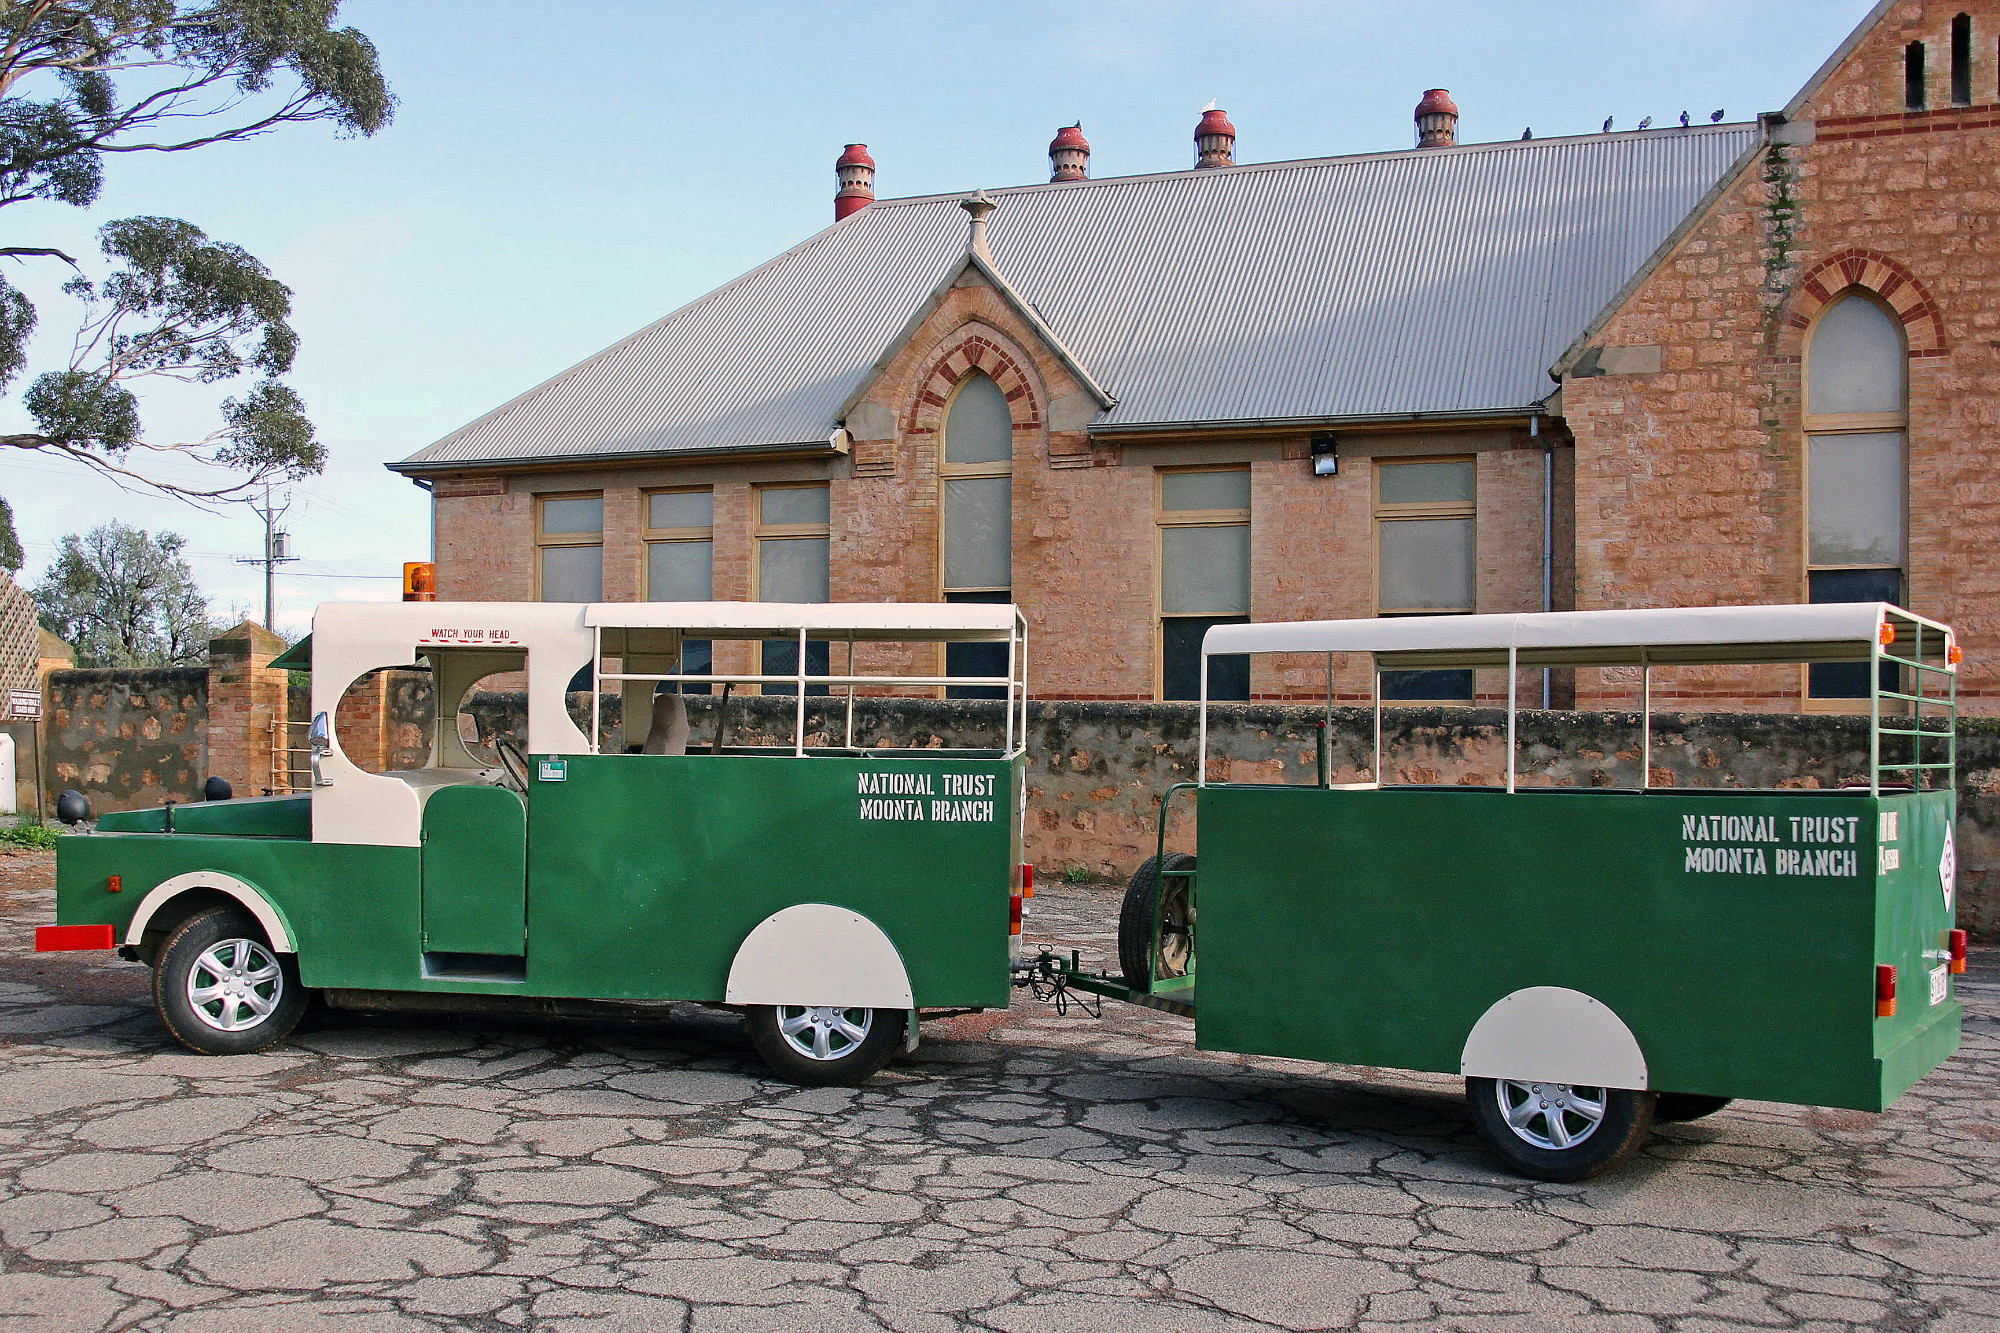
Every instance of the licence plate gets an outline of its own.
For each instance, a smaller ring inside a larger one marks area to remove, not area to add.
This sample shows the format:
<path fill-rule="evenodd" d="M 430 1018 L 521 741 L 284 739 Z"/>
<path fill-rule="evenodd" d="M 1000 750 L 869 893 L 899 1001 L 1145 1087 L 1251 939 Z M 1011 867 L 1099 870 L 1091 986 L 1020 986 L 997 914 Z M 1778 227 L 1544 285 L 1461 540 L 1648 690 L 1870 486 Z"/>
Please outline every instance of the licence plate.
<path fill-rule="evenodd" d="M 1937 1005 L 1945 1002 L 1948 997 L 1948 984 L 1947 968 L 1942 964 L 1930 970 L 1929 974 L 1930 988 L 1930 1005 Z"/>

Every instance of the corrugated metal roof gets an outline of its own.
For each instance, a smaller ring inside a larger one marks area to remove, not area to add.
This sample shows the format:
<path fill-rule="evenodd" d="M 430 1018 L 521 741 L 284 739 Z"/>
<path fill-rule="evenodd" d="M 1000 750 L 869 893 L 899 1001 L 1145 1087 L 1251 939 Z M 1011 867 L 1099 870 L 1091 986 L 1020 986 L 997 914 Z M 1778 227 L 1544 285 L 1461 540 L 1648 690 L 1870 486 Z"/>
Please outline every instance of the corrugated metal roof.
<path fill-rule="evenodd" d="M 1517 410 L 1548 396 L 1547 367 L 1757 137 L 1755 125 L 1725 125 L 1334 158 L 995 190 L 988 235 L 995 266 L 1118 403 L 1097 421 L 1103 426 Z M 840 409 L 915 310 L 965 257 L 967 221 L 957 195 L 880 201 L 393 466 L 414 471 L 470 463 L 689 452 L 826 441 Z"/>

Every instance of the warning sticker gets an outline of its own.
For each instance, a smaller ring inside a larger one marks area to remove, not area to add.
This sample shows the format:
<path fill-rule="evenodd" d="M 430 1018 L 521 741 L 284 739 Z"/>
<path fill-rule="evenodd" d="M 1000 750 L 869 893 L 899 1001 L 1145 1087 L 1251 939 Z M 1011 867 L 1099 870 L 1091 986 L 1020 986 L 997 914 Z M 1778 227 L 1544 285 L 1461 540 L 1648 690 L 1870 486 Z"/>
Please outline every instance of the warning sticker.
<path fill-rule="evenodd" d="M 1939 866 L 1939 872 L 1944 902 L 1947 911 L 1954 911 L 1955 887 L 1957 864 L 1954 833 L 1948 824 L 1945 831 Z"/>

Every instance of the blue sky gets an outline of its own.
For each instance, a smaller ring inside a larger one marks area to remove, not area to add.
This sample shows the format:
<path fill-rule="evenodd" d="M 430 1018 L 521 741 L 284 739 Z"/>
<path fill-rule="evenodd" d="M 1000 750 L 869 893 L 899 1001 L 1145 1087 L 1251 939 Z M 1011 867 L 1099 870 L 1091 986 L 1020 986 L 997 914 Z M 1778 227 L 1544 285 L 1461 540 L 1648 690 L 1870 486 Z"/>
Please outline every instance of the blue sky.
<path fill-rule="evenodd" d="M 101 222 L 142 213 L 182 217 L 259 255 L 293 290 L 303 349 L 293 378 L 334 456 L 326 475 L 293 487 L 290 526 L 301 561 L 279 577 L 279 628 L 297 630 L 320 599 L 394 596 L 400 562 L 428 554 L 428 507 L 420 491 L 381 468 L 816 231 L 830 219 L 833 159 L 847 141 L 870 144 L 882 198 L 1045 180 L 1047 143 L 1058 126 L 1082 119 L 1097 177 L 1186 168 L 1198 109 L 1214 99 L 1239 127 L 1238 161 L 1263 161 L 1409 147 L 1413 105 L 1426 87 L 1451 88 L 1469 141 L 1595 132 L 1608 115 L 1622 128 L 1725 108 L 1731 121 L 1783 105 L 1869 8 L 1862 0 L 1632 0 L 1609 4 L 1370 0 L 1071 0 L 1067 3 L 654 3 L 643 0 L 347 0 L 342 18 L 373 36 L 402 107 L 392 127 L 370 140 L 341 140 L 314 126 L 196 153 L 113 160 L 103 198 L 87 212 L 41 204 L 8 207 L 10 244 L 55 244 L 90 253 Z M 38 578 L 60 535 L 113 518 L 188 535 L 198 576 L 219 604 L 261 613 L 261 573 L 230 561 L 259 548 L 260 522 L 241 508 L 217 516 L 110 486 L 54 461 L 4 451 L 0 479 L 29 547 L 24 582 Z M 159 400 L 159 434 L 202 432 L 211 418 L 196 394 Z M 43 368 L 68 349 L 67 313 L 50 297 L 35 354 Z M 18 266 L 9 273 L 39 297 L 54 292 L 60 273 Z M 21 380 L 0 424 L 17 427 Z"/>

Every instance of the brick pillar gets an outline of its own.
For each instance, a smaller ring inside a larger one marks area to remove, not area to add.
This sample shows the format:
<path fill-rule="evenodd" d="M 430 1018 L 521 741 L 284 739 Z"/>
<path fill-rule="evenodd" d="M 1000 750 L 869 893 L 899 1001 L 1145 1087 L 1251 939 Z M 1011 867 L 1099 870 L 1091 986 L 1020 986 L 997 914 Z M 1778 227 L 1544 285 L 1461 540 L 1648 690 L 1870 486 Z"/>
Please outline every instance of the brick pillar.
<path fill-rule="evenodd" d="M 238 796 L 254 796 L 272 785 L 273 725 L 285 721 L 288 672 L 270 668 L 270 662 L 286 648 L 283 638 L 248 619 L 210 642 L 208 685 L 208 774 L 228 779 Z"/>
<path fill-rule="evenodd" d="M 333 721 L 337 740 L 343 754 L 357 766 L 370 773 L 389 771 L 393 741 L 390 720 L 391 671 L 384 669 L 365 674 L 348 687 L 337 706 Z"/>

